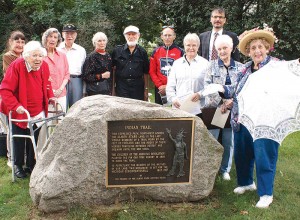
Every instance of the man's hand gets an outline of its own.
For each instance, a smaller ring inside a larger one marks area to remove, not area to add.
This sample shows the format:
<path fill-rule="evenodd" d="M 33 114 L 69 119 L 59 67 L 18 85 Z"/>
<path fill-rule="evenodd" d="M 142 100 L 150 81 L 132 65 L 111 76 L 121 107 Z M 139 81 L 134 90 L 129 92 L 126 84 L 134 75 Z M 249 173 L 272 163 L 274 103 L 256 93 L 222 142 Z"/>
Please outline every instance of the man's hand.
<path fill-rule="evenodd" d="M 16 110 L 17 113 L 20 114 L 24 114 L 25 112 L 25 108 L 23 106 L 19 106 Z"/>
<path fill-rule="evenodd" d="M 158 89 L 159 91 L 157 92 L 163 96 L 167 95 L 166 94 L 166 85 L 163 85 L 159 87 Z"/>

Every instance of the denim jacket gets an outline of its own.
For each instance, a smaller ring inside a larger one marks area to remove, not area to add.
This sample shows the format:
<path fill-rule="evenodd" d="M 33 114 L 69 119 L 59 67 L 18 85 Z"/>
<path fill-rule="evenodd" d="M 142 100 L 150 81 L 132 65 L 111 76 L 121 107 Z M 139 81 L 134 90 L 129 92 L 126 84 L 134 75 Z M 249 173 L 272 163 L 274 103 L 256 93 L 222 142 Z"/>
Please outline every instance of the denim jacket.
<path fill-rule="evenodd" d="M 232 91 L 236 87 L 237 81 L 241 72 L 244 68 L 244 64 L 236 61 L 234 61 L 231 57 L 230 64 L 227 71 L 227 69 L 224 64 L 222 60 L 219 58 L 220 59 L 210 61 L 210 63 L 204 79 L 204 87 L 205 87 L 212 83 L 217 84 L 225 85 L 226 81 L 227 73 L 229 76 L 231 84 L 227 86 L 233 89 L 231 89 Z M 221 100 L 221 98 L 218 93 L 207 96 L 205 99 L 205 107 L 217 107 Z M 227 97 L 230 98 L 232 97 Z"/>

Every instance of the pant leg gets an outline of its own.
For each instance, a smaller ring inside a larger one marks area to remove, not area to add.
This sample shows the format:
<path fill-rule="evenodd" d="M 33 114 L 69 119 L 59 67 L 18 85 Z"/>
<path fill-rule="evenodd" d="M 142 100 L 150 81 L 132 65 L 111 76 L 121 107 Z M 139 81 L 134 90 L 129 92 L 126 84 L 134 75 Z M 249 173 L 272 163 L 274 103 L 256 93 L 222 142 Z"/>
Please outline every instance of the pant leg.
<path fill-rule="evenodd" d="M 138 100 L 144 100 L 144 79 L 137 79 L 130 82 L 130 98 Z"/>
<path fill-rule="evenodd" d="M 82 98 L 83 92 L 83 83 L 81 78 L 70 78 L 70 82 L 68 84 L 68 102 L 69 108 L 76 102 Z"/>
<path fill-rule="evenodd" d="M 224 150 L 221 165 L 221 171 L 222 173 L 227 172 L 229 173 L 231 169 L 233 152 L 233 143 L 232 136 L 233 136 L 231 128 L 226 128 L 222 129 L 222 145 L 224 148 Z"/>
<path fill-rule="evenodd" d="M 268 139 L 259 139 L 254 142 L 255 162 L 256 168 L 257 184 L 258 192 L 259 196 L 268 195 L 273 195 L 273 190 L 274 182 L 276 171 L 276 167 L 278 156 L 278 152 L 279 144 L 276 142 L 272 140 Z"/>
<path fill-rule="evenodd" d="M 246 128 L 242 125 L 240 125 L 240 129 L 238 132 L 234 132 L 234 156 L 236 168 L 237 176 L 237 184 L 240 186 L 244 186 L 249 185 L 253 183 L 253 179 L 254 159 L 254 152 L 253 141 L 252 137 Z"/>
<path fill-rule="evenodd" d="M 23 166 L 24 164 L 25 146 L 25 138 L 18 137 L 14 137 L 13 140 L 13 145 L 15 165 L 19 166 Z M 27 135 L 27 129 L 23 129 L 14 124 L 12 124 L 12 135 L 18 134 L 23 135 Z"/>
<path fill-rule="evenodd" d="M 36 162 L 35 158 L 35 154 L 32 142 L 30 139 L 26 139 L 26 166 L 29 167 L 33 168 L 34 167 Z M 35 142 L 36 143 L 37 143 L 38 137 L 39 136 L 40 128 L 36 130 L 34 134 Z M 38 127 L 35 125 L 34 124 L 33 129 L 35 129 Z M 29 128 L 28 130 L 28 135 L 30 135 Z"/>
<path fill-rule="evenodd" d="M 208 131 L 213 135 L 216 140 L 218 140 L 219 135 L 220 131 L 220 129 L 209 129 Z"/>
<path fill-rule="evenodd" d="M 163 104 L 161 99 L 161 95 L 157 92 L 159 91 L 157 87 L 155 87 L 155 103 L 162 105 Z"/>
<path fill-rule="evenodd" d="M 126 83 L 125 81 L 119 79 L 119 80 L 116 81 L 116 95 L 120 97 L 130 98 L 130 92 L 129 87 Z"/>

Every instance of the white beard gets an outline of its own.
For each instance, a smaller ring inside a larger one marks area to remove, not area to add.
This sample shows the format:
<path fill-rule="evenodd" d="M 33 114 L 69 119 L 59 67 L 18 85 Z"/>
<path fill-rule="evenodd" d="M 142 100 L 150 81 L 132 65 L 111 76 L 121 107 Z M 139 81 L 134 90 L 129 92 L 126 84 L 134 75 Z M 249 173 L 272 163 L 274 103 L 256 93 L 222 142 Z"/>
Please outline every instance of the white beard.
<path fill-rule="evenodd" d="M 132 47 L 137 45 L 138 41 L 131 42 L 127 41 L 128 46 Z"/>

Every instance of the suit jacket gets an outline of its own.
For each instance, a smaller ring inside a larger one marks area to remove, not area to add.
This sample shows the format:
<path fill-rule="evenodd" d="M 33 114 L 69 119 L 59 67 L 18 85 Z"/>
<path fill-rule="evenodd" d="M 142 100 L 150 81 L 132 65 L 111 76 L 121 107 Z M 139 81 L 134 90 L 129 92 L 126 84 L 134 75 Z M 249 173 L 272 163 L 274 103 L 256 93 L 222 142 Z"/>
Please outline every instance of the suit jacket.
<path fill-rule="evenodd" d="M 206 31 L 208 32 L 201 33 L 199 37 L 200 38 L 200 42 L 199 55 L 203 57 L 208 60 L 209 60 L 209 52 L 210 40 L 212 31 Z M 233 42 L 233 50 L 231 54 L 231 56 L 234 60 L 239 61 L 240 61 L 240 56 L 239 51 L 237 48 L 239 41 L 237 36 L 238 35 L 234 33 L 229 31 L 223 30 L 222 34 L 224 35 L 228 35 L 232 38 Z"/>

